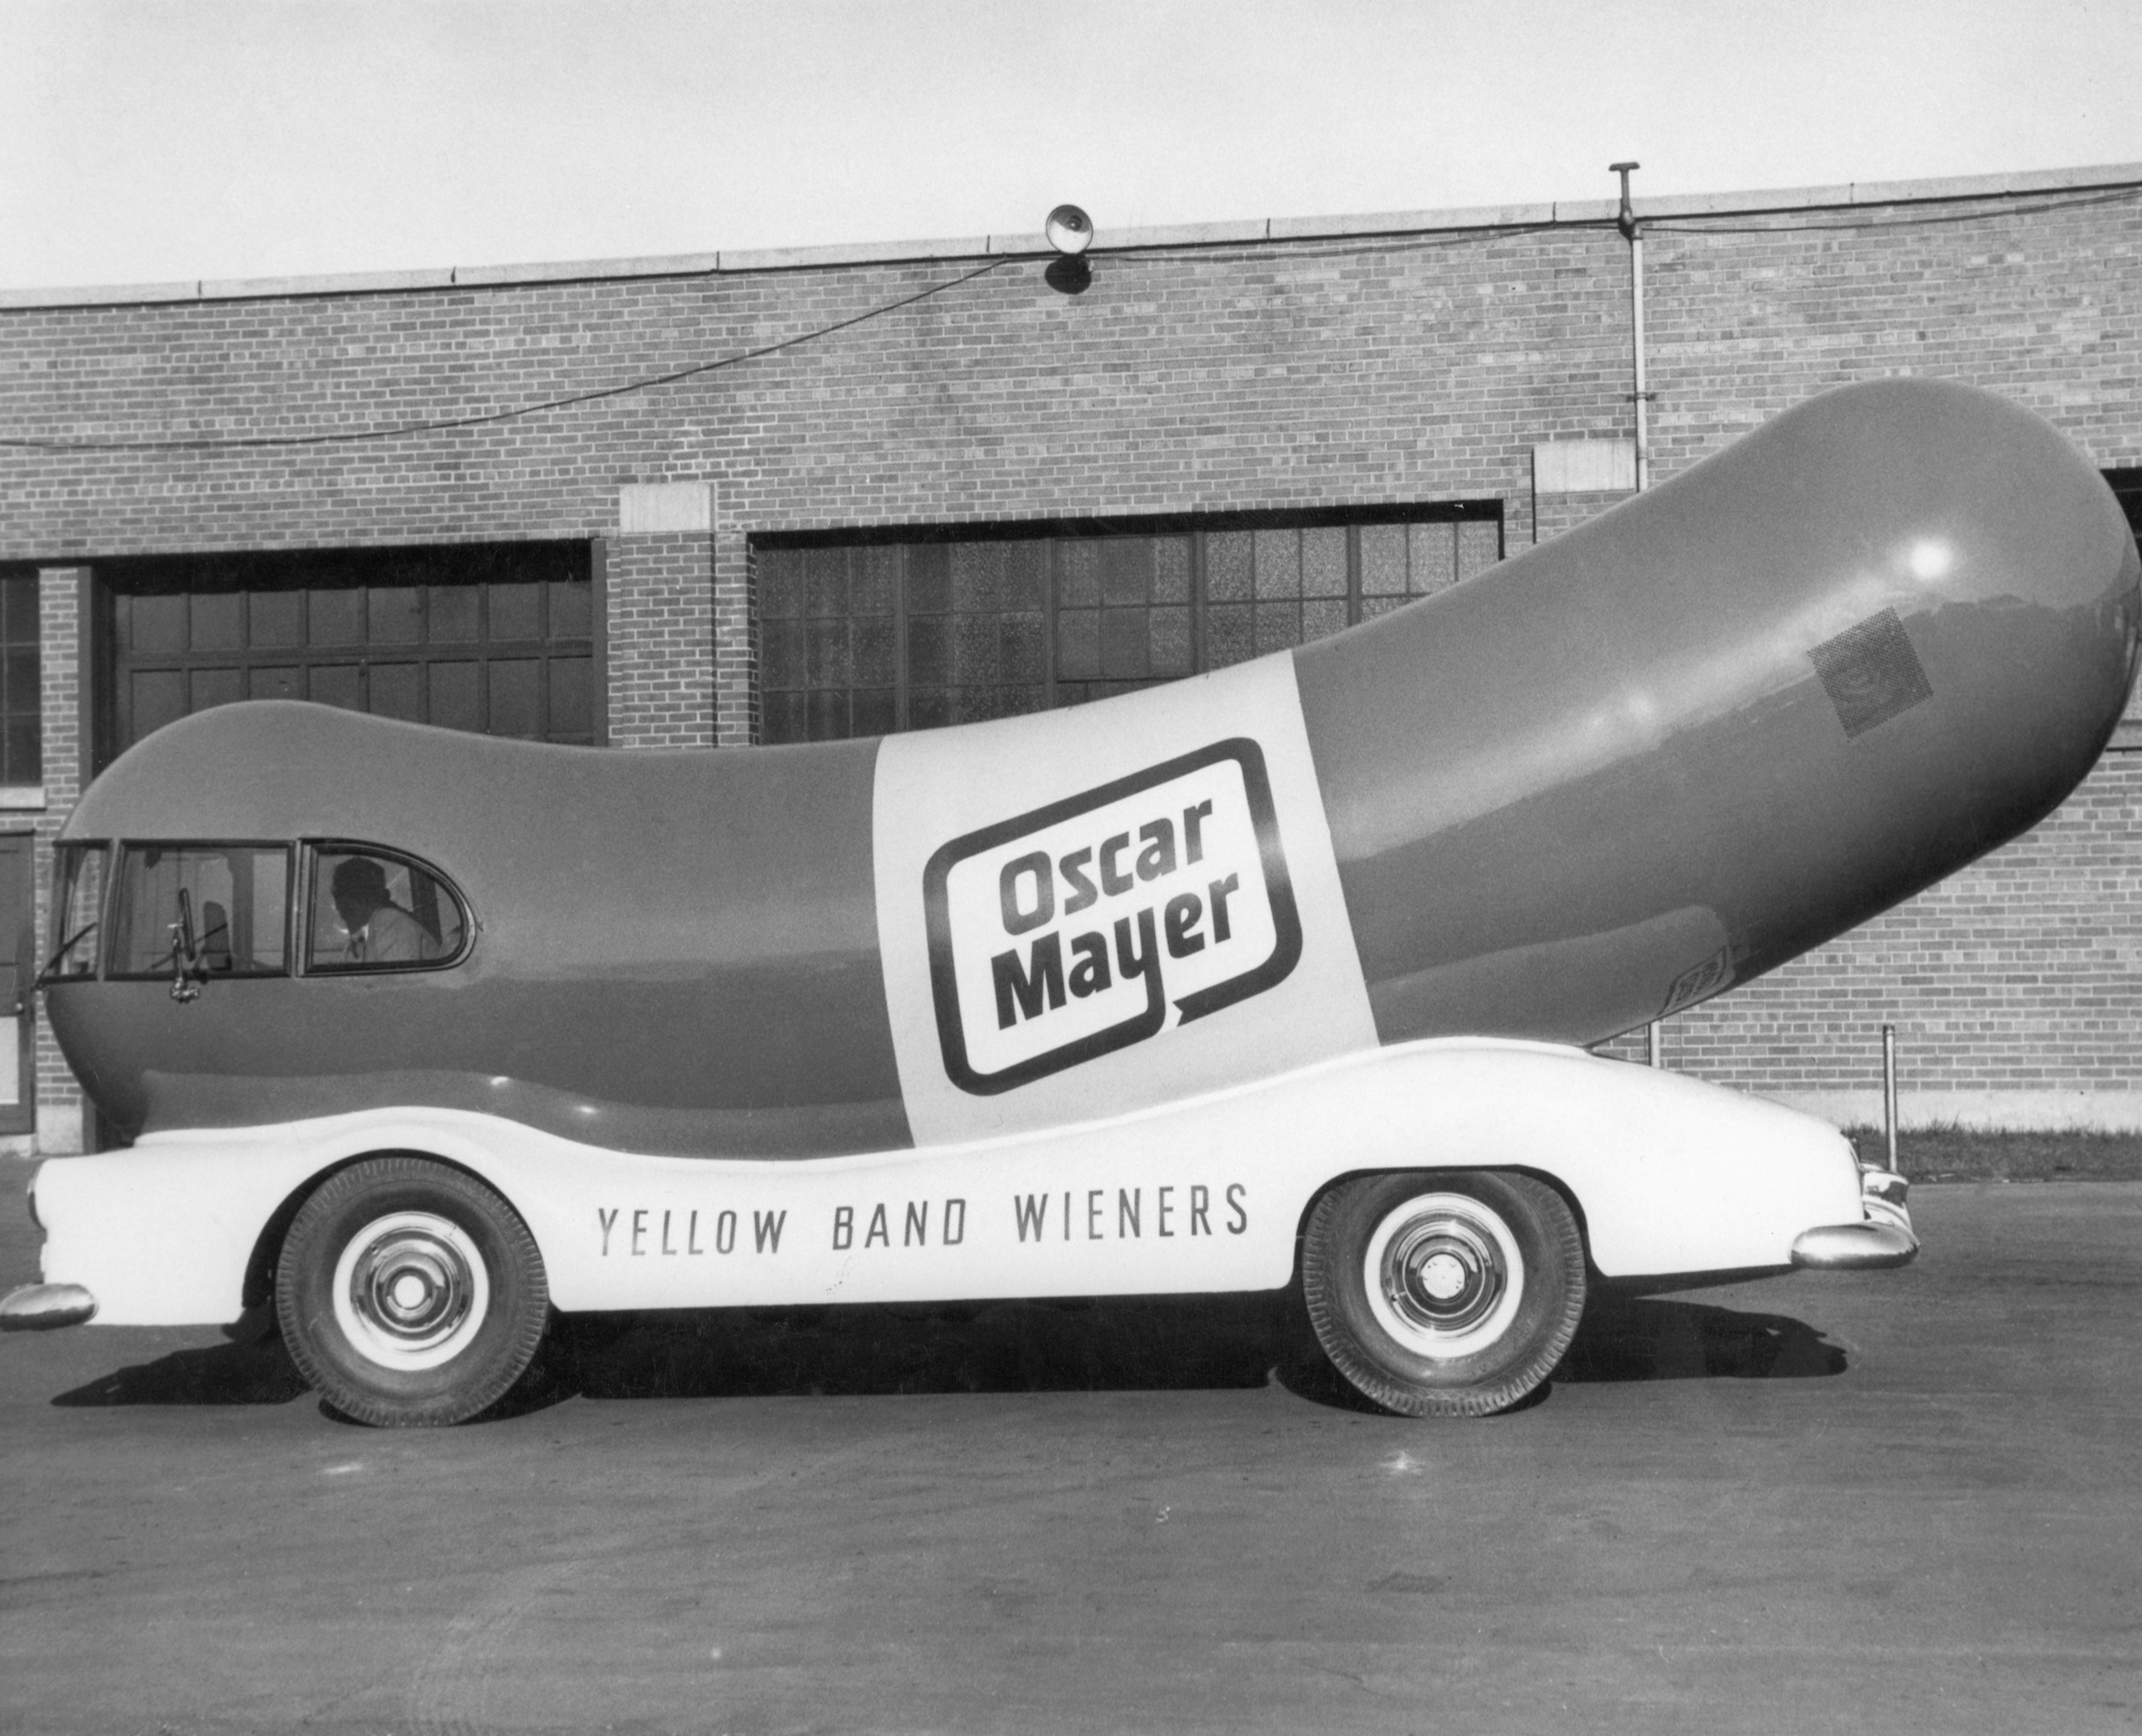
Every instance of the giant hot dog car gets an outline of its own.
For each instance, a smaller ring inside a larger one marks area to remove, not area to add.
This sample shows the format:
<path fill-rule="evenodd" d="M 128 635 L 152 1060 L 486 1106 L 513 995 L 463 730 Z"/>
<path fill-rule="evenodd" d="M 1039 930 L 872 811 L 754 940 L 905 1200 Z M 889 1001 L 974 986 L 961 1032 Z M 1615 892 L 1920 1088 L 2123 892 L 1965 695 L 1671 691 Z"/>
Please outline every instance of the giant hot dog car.
<path fill-rule="evenodd" d="M 1584 1047 L 1734 988 L 1891 905 L 2034 824 L 2084 776 L 2116 723 L 2136 667 L 2142 562 L 2104 481 L 2045 423 L 1973 389 L 1898 379 L 1822 396 L 1650 493 L 1455 589 L 1319 644 L 1091 707 L 890 738 L 743 751 L 613 752 L 490 740 L 293 703 L 234 704 L 159 730 L 96 780 L 63 831 L 46 996 L 58 1041 L 123 1149 L 45 1162 L 32 1184 L 46 1280 L 0 1304 L 10 1324 L 227 1322 L 271 1297 L 296 1363 L 343 1412 L 376 1423 L 452 1422 L 487 1408 L 523 1373 L 550 1311 L 1260 1290 L 1300 1283 L 1325 1349 L 1360 1390 L 1399 1412 L 1477 1413 L 1508 1405 L 1542 1380 L 1570 1341 L 1590 1284 L 1906 1262 L 1917 1246 L 1893 1178 L 1863 1171 L 1837 1130 L 1773 1103 L 1588 1053 Z"/>

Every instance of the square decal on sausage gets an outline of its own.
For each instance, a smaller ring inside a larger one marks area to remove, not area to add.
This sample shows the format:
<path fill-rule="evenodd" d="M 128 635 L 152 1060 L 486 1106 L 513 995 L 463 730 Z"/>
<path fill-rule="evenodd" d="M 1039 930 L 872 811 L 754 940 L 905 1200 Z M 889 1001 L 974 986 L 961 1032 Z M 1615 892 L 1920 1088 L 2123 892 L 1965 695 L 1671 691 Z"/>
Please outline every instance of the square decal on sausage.
<path fill-rule="evenodd" d="M 1128 1046 L 1256 995 L 1284 980 L 1301 955 L 1302 935 L 1261 750 L 1253 740 L 1230 738 L 953 840 L 930 857 L 924 885 L 932 994 L 946 1075 L 965 1092 L 991 1096 Z"/>

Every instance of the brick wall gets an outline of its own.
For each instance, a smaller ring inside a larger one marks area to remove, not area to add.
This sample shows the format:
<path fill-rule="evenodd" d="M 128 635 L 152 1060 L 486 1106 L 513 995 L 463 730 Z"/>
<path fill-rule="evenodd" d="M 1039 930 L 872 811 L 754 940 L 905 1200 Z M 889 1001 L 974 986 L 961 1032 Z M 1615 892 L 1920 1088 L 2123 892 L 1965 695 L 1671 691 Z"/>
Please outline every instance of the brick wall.
<path fill-rule="evenodd" d="M 1882 1117 L 1882 1026 L 1897 1029 L 1902 1117 L 1909 1124 L 2135 1127 L 2142 1042 L 2142 753 L 2110 753 L 2063 806 L 2028 834 L 1903 905 L 1748 986 L 1664 1022 L 1664 1055 L 1667 1066 L 1812 1108 L 1840 1120 L 1876 1124 Z M 1629 1060 L 1642 1058 L 1642 1032 L 1606 1048 Z"/>
<path fill-rule="evenodd" d="M 716 628 L 714 540 L 709 534 L 681 532 L 619 536 L 608 543 L 605 564 L 609 704 L 608 740 L 614 747 L 708 747 L 715 745 Z"/>
<path fill-rule="evenodd" d="M 1602 210 L 1450 219 L 1410 233 L 1339 234 L 1096 252 L 1084 293 L 1056 293 L 1035 259 L 933 258 L 97 305 L 0 305 L 0 434 L 113 441 L 337 436 L 340 443 L 199 451 L 11 451 L 0 472 L 0 559 L 65 565 L 129 554 L 558 536 L 608 537 L 610 740 L 620 745 L 743 743 L 756 728 L 749 537 L 770 530 L 1379 502 L 1498 498 L 1513 550 L 1571 525 L 1601 502 L 1558 496 L 1533 517 L 1532 446 L 1630 433 L 1628 252 Z M 2102 466 L 2142 464 L 2142 200 L 2081 202 L 2057 190 L 1662 217 L 1646 228 L 1652 475 L 1660 481 L 1823 387 L 1907 371 L 1990 386 L 2047 417 Z M 1898 973 L 1916 979 L 1907 1051 L 1958 1090 L 2131 1094 L 2116 1058 L 2142 1051 L 2135 775 L 2108 767 L 2075 806 L 2001 857 L 1755 989 L 1676 1022 L 1671 1038 L 1686 1065 L 1763 1088 L 1799 1092 L 1861 1076 L 1867 1017 Z M 649 390 L 461 428 L 392 433 L 412 423 L 488 416 L 796 339 L 974 273 L 943 293 L 816 341 Z M 618 535 L 620 485 L 703 481 L 719 506 L 712 534 Z M 72 706 L 72 617 L 47 629 L 47 728 Z M 2056 933 L 2061 967 L 2026 968 L 2003 951 Z M 2107 931 L 2101 959 L 2084 944 L 2093 913 Z"/>

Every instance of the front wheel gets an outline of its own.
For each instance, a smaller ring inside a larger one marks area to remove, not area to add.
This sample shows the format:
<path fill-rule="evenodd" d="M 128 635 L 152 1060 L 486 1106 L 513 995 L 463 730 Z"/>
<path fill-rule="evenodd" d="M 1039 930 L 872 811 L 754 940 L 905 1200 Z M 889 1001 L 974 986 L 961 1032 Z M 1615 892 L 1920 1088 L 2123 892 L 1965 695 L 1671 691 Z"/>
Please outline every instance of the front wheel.
<path fill-rule="evenodd" d="M 1552 1187 L 1522 1174 L 1483 1171 L 1379 1174 L 1340 1183 L 1319 1199 L 1304 1240 L 1302 1278 L 1307 1311 L 1323 1349 L 1350 1384 L 1385 1408 L 1406 1415 L 1487 1415 L 1514 1404 L 1545 1379 L 1573 1339 L 1586 1298 L 1583 1240 L 1568 1206 Z"/>
<path fill-rule="evenodd" d="M 330 1176 L 303 1204 L 284 1241 L 276 1276 L 276 1309 L 286 1344 L 300 1372 L 335 1408 L 355 1420 L 381 1427 L 440 1426 L 466 1420 L 501 1398 L 530 1365 L 548 1321 L 547 1283 L 540 1253 L 524 1223 L 503 1197 L 474 1176 L 427 1158 L 394 1155 L 364 1160 Z"/>

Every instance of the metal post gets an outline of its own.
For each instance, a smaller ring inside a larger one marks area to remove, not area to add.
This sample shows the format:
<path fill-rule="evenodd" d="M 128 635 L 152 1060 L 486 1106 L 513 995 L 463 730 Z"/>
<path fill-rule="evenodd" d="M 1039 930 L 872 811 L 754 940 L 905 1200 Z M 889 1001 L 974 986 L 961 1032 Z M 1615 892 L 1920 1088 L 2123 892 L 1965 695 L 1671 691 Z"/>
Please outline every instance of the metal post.
<path fill-rule="evenodd" d="M 1884 1106 L 1887 1166 L 1892 1173 L 1899 1173 L 1898 1092 L 1894 1025 L 1885 1023 L 1883 1027 Z"/>
<path fill-rule="evenodd" d="M 1616 221 L 1619 230 L 1630 244 L 1633 323 L 1635 427 L 1634 459 L 1635 487 L 1639 493 L 1647 488 L 1649 477 L 1648 424 L 1649 393 L 1646 387 L 1641 234 L 1631 200 L 1629 175 L 1641 165 L 1632 160 L 1610 165 L 1610 171 L 1620 176 L 1621 200 Z M 1648 1025 L 1649 1062 L 1653 1068 L 1664 1068 L 1662 1023 L 1654 1019 Z"/>
<path fill-rule="evenodd" d="M 1650 464 L 1648 425 L 1648 407 L 1651 397 L 1646 381 L 1646 370 L 1642 234 L 1631 204 L 1629 175 L 1641 165 L 1631 160 L 1610 165 L 1610 171 L 1619 175 L 1621 192 L 1616 225 L 1630 246 L 1633 332 L 1633 399 L 1635 408 L 1635 487 L 1641 492 L 1648 487 Z"/>

